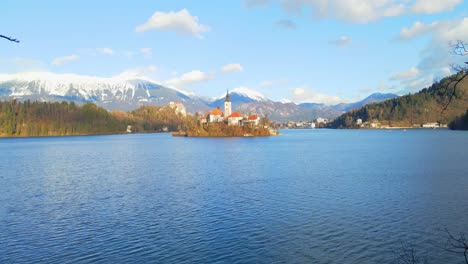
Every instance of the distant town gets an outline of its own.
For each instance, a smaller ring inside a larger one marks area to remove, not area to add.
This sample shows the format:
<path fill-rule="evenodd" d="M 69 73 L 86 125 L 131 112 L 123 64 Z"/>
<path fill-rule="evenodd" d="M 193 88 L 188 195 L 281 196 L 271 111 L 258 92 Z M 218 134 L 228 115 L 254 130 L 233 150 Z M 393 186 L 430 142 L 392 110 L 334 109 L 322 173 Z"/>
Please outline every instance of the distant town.
<path fill-rule="evenodd" d="M 433 122 L 429 122 L 421 124 L 414 124 L 410 127 L 400 127 L 385 125 L 376 120 L 373 122 L 364 122 L 361 118 L 356 119 L 354 124 L 354 128 L 380 129 L 403 128 L 446 128 L 449 126 L 444 123 Z M 323 128 L 327 128 L 327 126 L 332 120 L 324 118 L 319 118 L 309 121 L 293 121 L 277 123 L 277 128 L 290 129 L 306 129 Z"/>

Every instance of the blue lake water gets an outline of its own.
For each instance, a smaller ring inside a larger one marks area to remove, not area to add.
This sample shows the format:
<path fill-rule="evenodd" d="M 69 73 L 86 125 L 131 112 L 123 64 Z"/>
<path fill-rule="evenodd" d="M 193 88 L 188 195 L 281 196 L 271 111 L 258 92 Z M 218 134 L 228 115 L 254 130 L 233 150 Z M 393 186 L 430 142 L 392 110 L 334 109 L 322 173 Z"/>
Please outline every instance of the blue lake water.
<path fill-rule="evenodd" d="M 392 263 L 402 244 L 413 244 L 419 255 L 427 257 L 431 263 L 463 263 L 463 256 L 448 253 L 438 247 L 445 244 L 447 236 L 442 229 L 447 228 L 454 233 L 468 232 L 468 133 L 445 130 L 407 130 L 283 130 L 281 136 L 264 138 L 194 138 L 172 137 L 166 134 L 0 139 L 0 263 L 145 263 Z"/>

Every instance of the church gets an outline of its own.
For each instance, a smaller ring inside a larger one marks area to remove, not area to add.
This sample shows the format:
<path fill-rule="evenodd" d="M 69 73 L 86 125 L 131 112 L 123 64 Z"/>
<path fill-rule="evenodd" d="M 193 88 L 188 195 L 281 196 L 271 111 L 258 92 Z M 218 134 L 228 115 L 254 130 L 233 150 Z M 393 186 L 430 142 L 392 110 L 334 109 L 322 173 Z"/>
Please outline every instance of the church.
<path fill-rule="evenodd" d="M 217 123 L 224 122 L 229 125 L 236 126 L 243 126 L 245 125 L 258 126 L 260 119 L 258 115 L 253 115 L 245 116 L 238 112 L 232 112 L 231 98 L 230 97 L 229 91 L 227 91 L 224 103 L 224 114 L 219 106 L 206 115 L 200 118 L 200 123 L 204 124 L 205 123 Z"/>

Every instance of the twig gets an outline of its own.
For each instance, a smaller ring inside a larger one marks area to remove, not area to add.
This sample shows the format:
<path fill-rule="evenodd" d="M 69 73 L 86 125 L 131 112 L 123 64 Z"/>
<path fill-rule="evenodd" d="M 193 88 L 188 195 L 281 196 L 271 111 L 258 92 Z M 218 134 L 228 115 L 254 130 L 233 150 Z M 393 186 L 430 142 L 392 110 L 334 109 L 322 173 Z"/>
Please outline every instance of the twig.
<path fill-rule="evenodd" d="M 0 35 L 0 37 L 8 40 L 14 42 L 19 43 L 21 42 L 17 39 L 12 38 L 2 35 Z"/>

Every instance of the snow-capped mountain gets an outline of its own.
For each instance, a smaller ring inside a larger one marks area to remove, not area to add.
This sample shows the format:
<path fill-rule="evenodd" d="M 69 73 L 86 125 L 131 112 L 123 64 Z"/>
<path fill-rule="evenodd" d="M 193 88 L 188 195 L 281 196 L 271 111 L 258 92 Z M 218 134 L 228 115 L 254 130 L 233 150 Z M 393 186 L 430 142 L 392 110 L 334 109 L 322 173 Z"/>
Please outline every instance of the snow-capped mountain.
<path fill-rule="evenodd" d="M 0 98 L 7 99 L 16 98 L 20 100 L 63 101 L 92 102 L 109 109 L 131 110 L 143 105 L 153 104 L 154 105 L 167 105 L 170 101 L 183 102 L 188 109 L 199 109 L 205 107 L 203 102 L 193 99 L 190 94 L 174 89 L 168 88 L 148 79 L 132 75 L 121 75 L 109 78 L 104 78 L 71 74 L 58 74 L 46 72 L 35 72 L 33 73 L 9 74 L 0 74 Z"/>
<path fill-rule="evenodd" d="M 168 87 L 144 77 L 131 74 L 123 74 L 109 78 L 105 78 L 72 74 L 58 74 L 47 72 L 33 72 L 31 73 L 9 74 L 0 74 L 0 100 L 10 100 L 14 98 L 21 100 L 58 101 L 92 102 L 109 110 L 117 109 L 126 111 L 135 109 L 143 105 L 168 105 L 171 101 L 183 103 L 189 113 L 197 112 L 204 113 L 218 106 L 223 108 L 226 93 L 214 98 L 208 98 Z M 244 87 L 240 87 L 229 91 L 233 110 L 248 113 L 266 114 L 273 120 L 283 121 L 292 120 L 310 120 L 320 117 L 333 118 L 350 108 L 376 101 L 381 101 L 397 95 L 387 95 L 375 94 L 359 102 L 351 104 L 340 104 L 333 106 L 311 103 L 307 103 L 298 105 L 289 101 L 276 102 L 269 99 L 259 92 Z"/>
<path fill-rule="evenodd" d="M 248 98 L 252 99 L 252 100 L 260 102 L 262 101 L 266 101 L 268 100 L 264 95 L 257 91 L 255 91 L 245 87 L 238 87 L 240 88 L 236 88 L 231 91 L 230 92 L 231 96 L 233 95 L 237 95 L 241 97 Z"/>
<path fill-rule="evenodd" d="M 212 108 L 219 106 L 222 107 L 225 101 L 226 93 L 229 92 L 230 97 L 232 104 L 232 109 L 237 109 L 241 105 L 246 103 L 257 102 L 266 102 L 272 100 L 267 99 L 264 95 L 259 92 L 249 89 L 245 87 L 241 87 L 232 90 L 226 91 L 223 95 L 214 98 L 210 100 L 205 101 L 208 106 Z"/>

